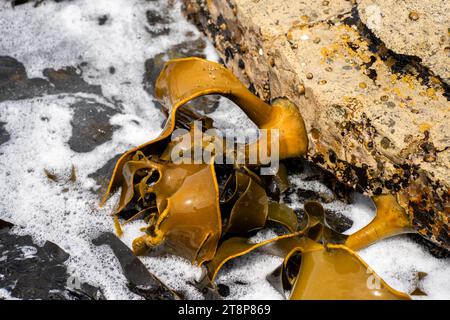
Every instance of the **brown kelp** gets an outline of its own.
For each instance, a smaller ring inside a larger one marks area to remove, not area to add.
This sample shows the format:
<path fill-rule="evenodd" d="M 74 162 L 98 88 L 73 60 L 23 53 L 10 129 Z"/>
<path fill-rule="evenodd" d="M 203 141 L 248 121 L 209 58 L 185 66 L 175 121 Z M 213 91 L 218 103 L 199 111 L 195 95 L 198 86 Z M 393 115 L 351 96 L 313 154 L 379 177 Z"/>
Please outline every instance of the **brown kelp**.
<path fill-rule="evenodd" d="M 133 252 L 138 255 L 144 254 L 171 253 L 204 267 L 206 273 L 198 286 L 211 287 L 218 272 L 226 262 L 256 249 L 264 250 L 285 257 L 283 265 L 270 277 L 270 281 L 282 291 L 291 289 L 291 299 L 330 299 L 337 298 L 376 299 L 408 299 L 407 295 L 395 291 L 374 274 L 354 251 L 364 247 L 384 237 L 410 231 L 409 222 L 393 196 L 381 196 L 374 199 L 378 209 L 376 219 L 361 231 L 348 237 L 337 232 L 328 226 L 322 205 L 316 202 L 306 202 L 301 220 L 292 209 L 271 197 L 272 187 L 282 193 L 289 186 L 285 168 L 281 165 L 277 174 L 269 177 L 258 175 L 258 169 L 268 164 L 258 151 L 255 163 L 232 161 L 215 163 L 215 158 L 220 156 L 215 143 L 223 138 L 210 132 L 212 121 L 182 107 L 194 98 L 210 94 L 219 94 L 235 102 L 260 129 L 268 129 L 269 135 L 260 135 L 256 141 L 244 144 L 241 153 L 227 146 L 222 150 L 225 157 L 235 160 L 239 157 L 249 158 L 251 151 L 265 149 L 269 155 L 275 152 L 269 142 L 275 137 L 279 143 L 279 160 L 303 156 L 307 153 L 308 142 L 304 123 L 298 108 L 286 99 L 279 99 L 269 105 L 248 91 L 232 73 L 219 64 L 197 58 L 170 60 L 164 67 L 155 85 L 155 95 L 167 110 L 168 118 L 161 135 L 154 140 L 128 151 L 118 160 L 103 201 L 118 187 L 122 188 L 116 212 L 117 226 L 120 235 L 119 217 L 126 222 L 141 217 L 149 223 L 142 236 L 133 241 Z M 251 235 L 260 230 L 273 227 L 277 228 L 278 236 L 258 242 L 251 241 Z M 209 161 L 196 162 L 192 155 L 207 150 L 212 155 Z M 195 122 L 201 118 L 201 129 L 205 134 L 200 143 L 195 141 Z M 190 159 L 191 163 L 179 163 L 172 160 L 174 152 Z M 178 126 L 190 129 L 173 139 L 172 134 Z M 194 142 L 185 145 L 182 141 Z"/>

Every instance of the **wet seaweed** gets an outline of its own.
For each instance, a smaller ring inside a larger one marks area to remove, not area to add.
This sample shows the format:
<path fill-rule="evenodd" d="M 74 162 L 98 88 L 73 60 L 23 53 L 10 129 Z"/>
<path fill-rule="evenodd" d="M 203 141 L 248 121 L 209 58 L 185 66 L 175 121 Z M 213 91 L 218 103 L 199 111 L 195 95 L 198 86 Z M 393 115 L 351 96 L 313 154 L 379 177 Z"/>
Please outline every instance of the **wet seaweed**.
<path fill-rule="evenodd" d="M 170 253 L 187 259 L 205 269 L 203 278 L 195 285 L 209 297 L 218 296 L 214 280 L 226 262 L 258 249 L 286 258 L 284 263 L 271 278 L 276 287 L 291 291 L 290 298 L 295 299 L 313 298 L 406 299 L 410 297 L 389 287 L 355 252 L 381 239 L 401 233 L 413 232 L 409 218 L 393 195 L 381 195 L 373 198 L 377 211 L 377 217 L 367 227 L 347 237 L 318 201 L 309 201 L 304 204 L 304 212 L 300 218 L 288 205 L 279 203 L 280 195 L 289 190 L 286 167 L 281 166 L 278 174 L 270 178 L 259 175 L 260 161 L 253 165 L 230 165 L 210 163 L 190 164 L 174 163 L 170 156 L 179 140 L 171 141 L 171 135 L 175 128 L 182 127 L 190 129 L 181 138 L 193 141 L 193 121 L 198 115 L 181 107 L 194 98 L 208 94 L 224 95 L 235 102 L 260 129 L 280 129 L 280 160 L 305 156 L 308 143 L 303 120 L 296 106 L 286 100 L 276 100 L 269 106 L 250 92 L 226 69 L 218 64 L 197 58 L 186 58 L 168 61 L 155 83 L 155 95 L 167 111 L 168 119 L 161 135 L 154 140 L 127 152 L 118 160 L 103 201 L 121 185 L 121 194 L 115 213 L 117 232 L 120 237 L 122 231 L 119 224 L 142 217 L 148 224 L 143 235 L 133 241 L 133 252 L 137 255 Z M 251 241 L 256 232 L 269 228 L 277 231 L 277 236 L 257 242 Z M 260 137 L 257 141 L 243 145 L 246 153 L 252 143 L 258 146 L 269 144 L 267 140 Z M 201 120 L 203 131 L 214 126 L 211 120 L 203 116 Z M 192 158 L 193 144 L 180 150 Z M 187 80 L 183 73 L 187 67 L 193 76 Z M 199 146 L 202 151 L 212 146 L 204 142 Z M 236 153 L 225 149 L 226 156 L 237 157 Z M 374 287 L 368 286 L 368 277 L 375 283 Z M 324 273 L 331 277 L 324 280 Z M 324 286 L 325 280 L 331 287 Z"/>

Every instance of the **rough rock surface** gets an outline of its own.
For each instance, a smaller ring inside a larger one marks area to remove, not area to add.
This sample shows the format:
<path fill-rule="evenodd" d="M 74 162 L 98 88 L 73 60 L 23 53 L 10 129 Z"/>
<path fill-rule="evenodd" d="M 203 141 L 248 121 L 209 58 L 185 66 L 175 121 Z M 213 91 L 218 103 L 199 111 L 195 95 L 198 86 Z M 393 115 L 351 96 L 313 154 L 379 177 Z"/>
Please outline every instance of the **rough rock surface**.
<path fill-rule="evenodd" d="M 361 0 L 358 5 L 358 11 L 364 24 L 392 50 L 397 53 L 419 57 L 426 66 L 448 84 L 450 84 L 450 37 L 449 33 L 450 23 L 450 1 L 434 0 L 423 1 L 411 0 L 404 1 L 384 0 Z"/>
<path fill-rule="evenodd" d="M 398 25 L 393 29 L 390 15 L 405 11 L 409 6 L 402 6 L 400 11 L 392 9 L 386 16 L 385 31 L 372 31 L 360 16 L 363 9 L 367 14 L 368 0 L 360 3 L 341 0 L 316 2 L 311 1 L 230 0 L 226 1 L 185 0 L 185 12 L 213 41 L 226 65 L 252 90 L 266 100 L 286 96 L 298 105 L 306 122 L 310 141 L 309 156 L 315 163 L 332 172 L 338 179 L 371 195 L 391 192 L 398 194 L 399 201 L 408 211 L 418 232 L 446 248 L 450 248 L 449 225 L 450 120 L 449 87 L 443 80 L 448 79 L 448 58 L 433 53 L 435 40 L 423 33 L 408 47 L 409 31 L 412 27 L 402 25 L 420 20 L 397 18 Z M 417 10 L 429 24 L 427 30 L 440 30 L 441 26 L 435 28 L 433 24 L 440 19 L 448 23 L 447 12 L 436 13 L 436 5 L 431 9 L 433 18 L 426 18 L 425 5 L 417 5 Z M 429 42 L 430 51 L 423 51 L 418 43 L 422 37 Z M 407 50 L 400 50 L 390 39 L 395 39 Z"/>

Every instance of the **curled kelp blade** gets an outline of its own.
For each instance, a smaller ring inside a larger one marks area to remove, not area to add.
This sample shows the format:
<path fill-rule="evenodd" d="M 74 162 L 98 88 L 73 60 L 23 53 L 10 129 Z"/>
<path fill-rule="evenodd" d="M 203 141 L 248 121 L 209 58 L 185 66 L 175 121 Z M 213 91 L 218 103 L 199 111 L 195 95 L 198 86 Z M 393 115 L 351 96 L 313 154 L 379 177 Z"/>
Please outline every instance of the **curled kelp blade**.
<path fill-rule="evenodd" d="M 233 206 L 226 226 L 223 232 L 235 234 L 243 234 L 260 229 L 265 225 L 268 213 L 268 198 L 264 189 L 252 178 L 248 176 L 248 180 L 247 186 L 243 192 L 238 197 Z M 246 180 L 243 178 L 237 178 L 236 185 L 237 183 L 237 190 L 243 188 L 239 181 Z M 243 173 L 237 172 L 236 175 L 238 177 L 244 175 Z"/>
<path fill-rule="evenodd" d="M 291 232 L 296 232 L 299 226 L 298 218 L 296 214 L 293 209 L 286 205 L 281 203 L 271 201 L 268 205 L 268 213 L 267 218 L 268 220 L 284 226 Z"/>
<path fill-rule="evenodd" d="M 383 238 L 387 234 L 392 235 L 399 231 L 403 232 L 409 228 L 403 212 L 396 203 L 394 198 L 383 196 L 374 199 L 380 213 L 378 221 L 374 220 L 374 225 L 370 225 L 353 239 L 338 233 L 327 226 L 324 210 L 320 203 L 312 201 L 304 203 L 305 214 L 309 217 L 308 227 L 304 230 L 305 237 L 292 237 L 278 240 L 264 249 L 285 258 L 283 263 L 267 278 L 282 295 L 286 290 L 291 290 L 291 299 L 409 299 L 408 295 L 398 292 L 390 287 L 368 267 L 366 263 L 351 249 L 339 243 L 348 243 L 356 245 L 366 244 L 378 240 L 376 233 L 378 231 Z"/>
<path fill-rule="evenodd" d="M 273 177 L 274 182 L 276 183 L 281 194 L 282 193 L 283 193 L 289 188 L 290 184 L 288 177 L 287 170 L 286 166 L 284 164 L 280 163 L 279 165 L 279 169 L 275 175 Z"/>
<path fill-rule="evenodd" d="M 208 279 L 206 282 L 213 282 L 218 273 L 224 264 L 230 260 L 239 257 L 259 248 L 263 248 L 266 252 L 284 257 L 286 256 L 285 247 L 292 248 L 293 244 L 298 245 L 299 242 L 302 243 L 304 236 L 307 232 L 308 220 L 307 218 L 295 227 L 292 221 L 293 217 L 291 216 L 292 212 L 285 210 L 280 210 L 276 213 L 277 221 L 274 219 L 270 222 L 277 222 L 289 229 L 295 228 L 295 232 L 292 232 L 285 234 L 257 243 L 250 242 L 248 238 L 240 237 L 235 237 L 229 238 L 223 241 L 218 248 L 216 253 L 213 259 L 205 264 L 207 272 L 206 275 Z M 281 217 L 284 213 L 288 217 Z"/>
<path fill-rule="evenodd" d="M 222 218 L 225 218 L 224 233 L 230 233 L 241 234 L 250 232 L 261 228 L 265 225 L 267 220 L 285 226 L 289 231 L 294 232 L 297 230 L 298 224 L 297 216 L 293 210 L 285 204 L 281 204 L 273 201 L 270 201 L 264 188 L 262 187 L 263 181 L 244 165 L 242 168 L 235 169 L 233 173 L 227 180 L 221 194 L 221 206 Z"/>
<path fill-rule="evenodd" d="M 391 237 L 400 234 L 417 232 L 413 229 L 411 220 L 403 208 L 399 205 L 395 196 L 389 194 L 371 197 L 376 207 L 376 217 L 365 227 L 353 234 L 349 236 L 345 243 L 345 245 L 353 250 L 359 250 L 385 238 Z"/>
<path fill-rule="evenodd" d="M 280 141 L 280 159 L 298 156 L 306 154 L 308 142 L 304 123 L 297 106 L 285 99 L 278 99 L 270 106 L 247 90 L 243 84 L 228 70 L 219 64 L 198 58 L 174 59 L 166 63 L 155 85 L 155 96 L 162 101 L 164 105 L 174 105 L 183 104 L 199 96 L 207 94 L 217 94 L 225 96 L 235 102 L 260 129 L 278 129 Z M 265 140 L 259 142 L 270 148 L 269 141 Z M 188 72 L 189 77 L 185 77 Z"/>
<path fill-rule="evenodd" d="M 265 251 L 283 258 L 283 263 L 270 274 L 266 278 L 274 287 L 279 293 L 285 296 L 285 292 L 291 290 L 297 276 L 300 268 L 301 256 L 298 251 L 294 250 L 294 248 L 301 248 L 305 247 L 307 243 L 311 241 L 308 237 L 303 234 L 298 236 L 281 239 L 278 241 L 272 243 L 264 248 Z"/>
<path fill-rule="evenodd" d="M 248 175 L 237 170 L 234 170 L 227 180 L 222 191 L 220 198 L 222 207 L 225 212 L 230 211 L 236 202 L 241 196 L 245 191 L 250 183 L 251 177 Z"/>
<path fill-rule="evenodd" d="M 217 250 L 216 254 L 213 259 L 205 264 L 207 271 L 207 276 L 209 283 L 213 281 L 221 268 L 226 262 L 230 260 L 246 254 L 256 249 L 267 246 L 273 243 L 284 242 L 284 245 L 288 245 L 292 246 L 292 243 L 298 244 L 298 241 L 302 241 L 302 236 L 306 234 L 310 226 L 307 211 L 300 224 L 298 218 L 294 211 L 286 205 L 267 201 L 267 213 L 262 214 L 266 225 L 268 221 L 282 226 L 288 229 L 289 233 L 258 243 L 251 243 L 248 238 L 240 237 L 234 237 L 227 239 L 221 243 Z M 264 197 L 262 203 L 266 203 L 266 197 Z M 248 181 L 250 186 L 252 180 L 251 177 Z M 240 213 L 245 218 L 244 211 Z M 254 201 L 248 201 L 251 205 Z M 262 195 L 263 190 L 260 186 Z M 235 204 L 239 205 L 238 200 Z M 263 210 L 262 206 L 258 209 Z M 252 208 L 255 209 L 255 203 Z M 282 254 L 283 257 L 287 255 Z M 257 193 L 255 190 L 253 193 Z M 239 200 L 243 198 L 242 196 Z M 274 249 L 279 251 L 279 249 Z"/>
<path fill-rule="evenodd" d="M 161 179 L 150 188 L 156 195 L 159 215 L 152 221 L 147 229 L 147 233 L 133 242 L 133 248 L 136 254 L 143 254 L 147 251 L 157 246 L 167 252 L 183 257 L 200 265 L 204 262 L 213 258 L 221 232 L 221 220 L 219 207 L 218 188 L 213 164 L 207 165 L 183 165 L 167 164 L 165 169 L 161 169 Z"/>
<path fill-rule="evenodd" d="M 200 96 L 210 94 L 217 94 L 225 96 L 232 100 L 243 109 L 247 116 L 259 126 L 270 121 L 271 107 L 263 101 L 251 93 L 230 71 L 220 64 L 210 61 L 193 57 L 191 58 L 175 59 L 167 62 L 163 68 L 155 84 L 155 96 L 166 106 L 174 106 L 182 105 L 191 100 Z"/>
<path fill-rule="evenodd" d="M 290 299 L 296 300 L 315 299 L 357 299 L 361 300 L 365 299 L 372 300 L 400 300 L 411 299 L 408 295 L 397 291 L 384 282 L 354 251 L 342 245 L 330 245 L 326 248 L 322 245 L 311 241 L 306 243 L 305 246 L 293 249 L 294 252 L 301 252 L 301 261 L 300 268 L 292 289 Z"/>
<path fill-rule="evenodd" d="M 279 167 L 277 172 L 273 175 L 265 175 L 260 177 L 264 186 L 265 186 L 267 192 L 272 199 L 279 201 L 282 194 L 289 188 L 290 184 L 287 173 L 287 168 L 283 163 L 279 163 Z"/>
<path fill-rule="evenodd" d="M 130 202 L 133 198 L 135 194 L 135 186 L 134 182 L 136 173 L 140 170 L 144 170 L 150 172 L 156 171 L 160 172 L 159 167 L 161 168 L 157 163 L 150 161 L 145 157 L 143 159 L 134 161 L 132 160 L 125 162 L 123 168 L 122 173 L 124 178 L 122 185 L 122 191 L 120 197 L 118 206 L 115 213 L 121 212 Z M 144 193 L 144 190 L 140 190 L 140 192 Z M 145 176 L 143 180 L 145 181 Z"/>
<path fill-rule="evenodd" d="M 295 227 L 297 235 L 293 237 L 287 237 L 274 242 L 269 245 L 264 247 L 265 252 L 284 258 L 288 256 L 292 249 L 296 247 L 303 247 L 305 241 L 310 241 L 323 243 L 324 238 L 324 230 L 326 229 L 325 225 L 324 210 L 321 204 L 315 201 L 308 201 L 304 203 L 304 215 L 300 222 L 294 211 L 286 205 L 273 202 L 270 203 L 271 207 L 269 213 L 268 221 L 272 221 L 277 222 L 281 225 L 286 227 L 290 230 Z M 329 242 L 330 239 L 326 239 L 324 242 Z"/>
<path fill-rule="evenodd" d="M 332 243 L 335 244 L 342 244 L 347 240 L 348 236 L 342 234 L 331 228 L 327 222 L 327 218 L 323 206 L 319 202 L 315 201 L 308 201 L 304 203 L 304 208 L 305 212 L 308 216 L 308 221 L 307 236 L 311 239 L 317 242 L 324 244 Z"/>
<path fill-rule="evenodd" d="M 297 236 L 299 232 L 283 235 L 257 243 L 253 243 L 249 242 L 248 238 L 238 237 L 230 238 L 224 241 L 218 248 L 216 254 L 213 259 L 205 264 L 207 271 L 207 275 L 210 282 L 213 282 L 218 273 L 224 264 L 230 260 L 244 255 L 254 250 L 269 244 L 283 239 Z"/>
<path fill-rule="evenodd" d="M 313 201 L 308 201 L 304 203 L 304 211 L 308 218 L 308 224 L 306 234 L 308 237 L 315 241 L 320 241 L 323 235 L 324 221 L 324 211 L 323 207 L 319 202 Z"/>
<path fill-rule="evenodd" d="M 148 227 L 142 231 L 147 233 L 133 241 L 133 249 L 136 254 L 141 255 L 151 251 L 161 253 L 171 253 L 185 258 L 195 263 L 201 264 L 205 261 L 213 258 L 221 232 L 221 218 L 219 204 L 219 193 L 215 171 L 213 164 L 178 164 L 160 160 L 159 155 L 151 155 L 147 156 L 140 149 L 132 154 L 122 167 L 122 174 L 124 178 L 117 213 L 121 213 L 123 209 L 131 204 L 138 212 L 129 218 L 132 219 L 138 215 L 148 214 Z M 116 215 L 115 220 L 117 233 L 121 235 L 121 229 Z M 168 143 L 162 154 L 172 146 Z M 191 132 L 184 134 L 191 139 Z"/>

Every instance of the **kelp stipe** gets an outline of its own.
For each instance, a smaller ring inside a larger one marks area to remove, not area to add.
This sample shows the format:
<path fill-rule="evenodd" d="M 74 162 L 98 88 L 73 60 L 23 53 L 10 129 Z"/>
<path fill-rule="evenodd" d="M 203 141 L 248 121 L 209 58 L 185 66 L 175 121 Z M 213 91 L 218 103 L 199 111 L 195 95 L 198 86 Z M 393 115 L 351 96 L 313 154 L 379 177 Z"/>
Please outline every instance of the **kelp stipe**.
<path fill-rule="evenodd" d="M 391 195 L 381 195 L 372 197 L 376 207 L 376 216 L 368 225 L 348 237 L 345 245 L 353 250 L 359 250 L 383 239 L 405 233 L 413 233 L 417 232 L 413 228 L 410 219 L 403 208 L 399 205 L 395 196 Z"/>

